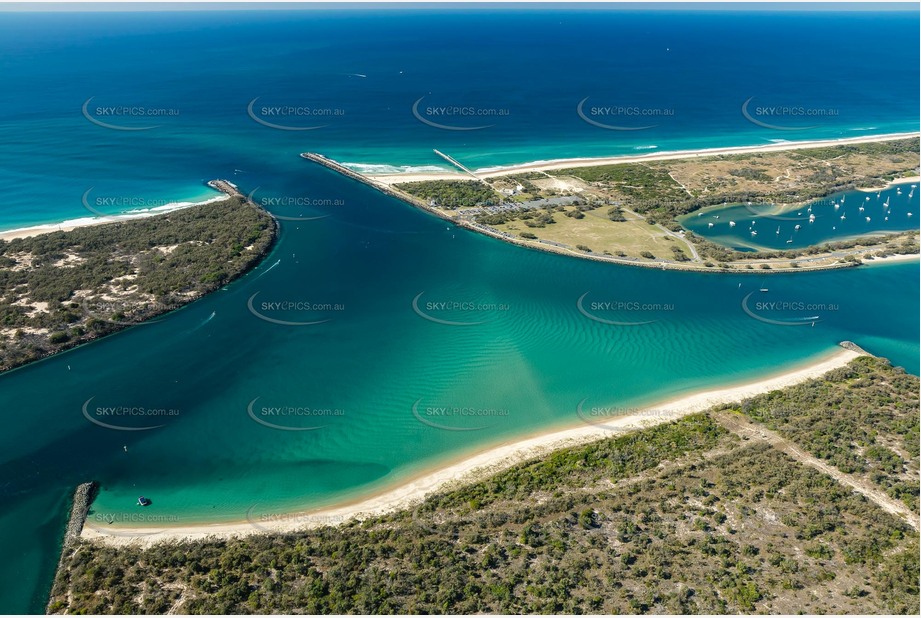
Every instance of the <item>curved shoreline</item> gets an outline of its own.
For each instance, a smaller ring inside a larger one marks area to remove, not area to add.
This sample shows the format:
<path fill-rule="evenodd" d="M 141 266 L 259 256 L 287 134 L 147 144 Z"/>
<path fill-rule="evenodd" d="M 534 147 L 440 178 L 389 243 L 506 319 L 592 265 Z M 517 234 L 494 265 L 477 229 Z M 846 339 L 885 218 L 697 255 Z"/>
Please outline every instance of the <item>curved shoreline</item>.
<path fill-rule="evenodd" d="M 432 493 L 471 483 L 525 461 L 558 449 L 589 443 L 628 431 L 637 430 L 676 420 L 684 416 L 706 410 L 715 405 L 734 402 L 813 379 L 842 366 L 862 355 L 843 344 L 839 349 L 804 366 L 774 374 L 768 377 L 731 386 L 699 391 L 647 407 L 635 413 L 618 417 L 603 425 L 582 424 L 567 428 L 558 428 L 504 442 L 444 463 L 367 497 L 336 506 L 272 517 L 270 521 L 245 521 L 211 524 L 168 526 L 153 530 L 149 527 L 84 527 L 80 538 L 115 546 L 126 545 L 148 546 L 162 542 L 229 538 L 268 533 L 281 533 L 362 519 L 413 506 Z"/>
<path fill-rule="evenodd" d="M 537 164 L 499 168 L 492 172 L 472 171 L 463 168 L 467 173 L 454 172 L 416 175 L 411 174 L 377 175 L 363 173 L 318 153 L 312 152 L 301 153 L 301 157 L 324 166 L 351 179 L 361 182 L 383 193 L 460 227 L 522 247 L 582 259 L 647 268 L 707 273 L 752 273 L 763 274 L 824 271 L 859 266 L 861 262 L 845 261 L 843 257 L 852 256 L 859 260 L 870 259 L 881 249 L 874 244 L 843 250 L 829 249 L 826 254 L 805 254 L 796 258 L 742 262 L 746 268 L 721 268 L 709 261 L 681 262 L 664 259 L 644 261 L 637 258 L 622 258 L 609 255 L 586 252 L 544 241 L 520 238 L 486 225 L 450 214 L 399 188 L 399 183 L 429 180 L 485 179 L 504 176 L 522 171 L 537 171 L 596 165 L 610 165 L 643 161 L 677 159 L 735 154 L 769 152 L 865 143 L 873 143 L 921 137 L 921 133 L 900 133 L 819 141 L 789 142 L 749 147 L 733 147 L 595 159 L 563 159 Z M 921 179 L 921 177 L 904 177 L 891 180 L 886 187 Z M 869 234 L 867 238 L 893 235 L 885 232 L 880 234 Z M 836 260 L 826 264 L 815 264 L 818 259 Z M 786 207 L 794 210 L 797 205 L 791 204 Z M 912 234 L 911 230 L 894 234 Z M 796 265 L 782 267 L 782 263 Z M 724 206 L 712 206 L 713 210 Z M 447 156 L 435 150 L 442 157 Z"/>
<path fill-rule="evenodd" d="M 59 231 L 68 232 L 78 228 L 115 223 L 127 222 L 161 215 L 193 207 L 222 201 L 228 199 L 228 194 L 222 194 L 196 202 L 186 201 L 171 203 L 145 210 L 133 212 L 128 212 L 106 216 L 95 216 L 66 220 L 56 223 L 48 223 L 7 230 L 0 230 L 0 240 L 10 241 L 19 238 L 25 238 Z"/>
<path fill-rule="evenodd" d="M 181 210 L 197 206 L 227 201 L 236 198 L 241 198 L 246 203 L 267 215 L 272 223 L 269 240 L 263 252 L 253 255 L 240 271 L 232 275 L 221 287 L 231 284 L 254 270 L 270 255 L 277 245 L 279 230 L 278 220 L 273 214 L 246 199 L 229 183 L 221 189 L 217 187 L 226 180 L 209 181 L 209 185 L 223 194 L 202 202 L 185 204 L 165 211 L 145 213 L 139 216 L 135 215 L 125 219 L 111 220 L 107 218 L 86 225 L 94 226 L 98 224 L 125 223 L 140 219 L 166 215 Z M 90 344 L 95 343 L 128 329 L 151 321 L 166 315 L 183 309 L 219 289 L 218 287 L 193 298 L 189 298 L 177 306 L 161 307 L 135 322 L 121 324 L 105 333 L 72 340 L 56 349 L 47 351 L 35 358 L 26 359 L 19 363 L 0 369 L 0 377 Z M 65 230 L 46 230 L 18 236 L 24 238 L 58 231 L 69 232 L 84 225 L 79 225 Z M 4 233 L 0 232 L 0 241 L 5 240 Z M 212 186 L 212 182 L 219 185 Z"/>
<path fill-rule="evenodd" d="M 491 178 L 521 173 L 547 171 L 572 168 L 666 160 L 699 158 L 726 155 L 761 153 L 889 141 L 921 137 L 920 132 L 908 132 L 833 139 L 797 141 L 745 146 L 720 147 L 684 150 L 655 152 L 639 155 L 632 154 L 603 157 L 594 157 L 557 159 L 483 168 L 472 170 L 475 174 L 483 178 Z M 443 172 L 381 174 L 365 173 L 364 175 L 384 184 L 389 184 L 430 180 L 453 180 L 467 178 L 466 174 L 447 169 Z"/>

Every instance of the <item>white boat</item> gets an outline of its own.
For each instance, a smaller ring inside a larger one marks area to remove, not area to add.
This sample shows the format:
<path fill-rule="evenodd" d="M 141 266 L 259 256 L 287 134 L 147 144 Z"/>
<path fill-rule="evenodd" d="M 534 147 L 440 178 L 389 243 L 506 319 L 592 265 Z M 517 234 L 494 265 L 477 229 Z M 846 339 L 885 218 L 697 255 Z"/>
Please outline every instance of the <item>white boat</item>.
<path fill-rule="evenodd" d="M 860 211 L 858 212 L 864 212 L 864 210 L 865 210 L 863 206 L 860 206 L 858 210 Z"/>
<path fill-rule="evenodd" d="M 843 215 L 839 218 L 842 220 L 846 220 L 846 216 L 844 215 Z"/>
<path fill-rule="evenodd" d="M 866 222 L 870 222 L 871 220 L 871 218 L 870 217 L 866 217 Z"/>
<path fill-rule="evenodd" d="M 801 229 L 801 225 L 798 224 L 794 226 L 794 230 L 798 230 L 797 231 Z"/>
<path fill-rule="evenodd" d="M 730 228 L 731 228 L 735 227 L 736 223 L 734 221 L 730 221 L 729 224 Z"/>
<path fill-rule="evenodd" d="M 708 228 L 713 228 L 714 226 L 715 225 L 711 222 L 712 223 L 708 223 Z"/>
<path fill-rule="evenodd" d="M 757 236 L 757 231 L 751 231 L 751 236 L 753 237 Z"/>

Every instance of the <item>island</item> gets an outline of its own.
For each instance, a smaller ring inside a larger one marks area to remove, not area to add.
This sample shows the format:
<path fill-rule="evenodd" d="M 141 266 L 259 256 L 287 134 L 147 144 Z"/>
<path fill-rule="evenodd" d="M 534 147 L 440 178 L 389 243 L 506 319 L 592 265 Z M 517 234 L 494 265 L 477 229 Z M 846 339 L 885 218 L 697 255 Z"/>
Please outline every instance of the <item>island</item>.
<path fill-rule="evenodd" d="M 259 264 L 274 244 L 278 224 L 272 216 L 240 194 L 225 180 L 214 185 L 228 194 L 225 198 L 154 216 L 78 227 L 70 230 L 40 233 L 7 233 L 0 241 L 0 371 L 8 370 L 151 319 L 183 306 L 231 282 Z"/>

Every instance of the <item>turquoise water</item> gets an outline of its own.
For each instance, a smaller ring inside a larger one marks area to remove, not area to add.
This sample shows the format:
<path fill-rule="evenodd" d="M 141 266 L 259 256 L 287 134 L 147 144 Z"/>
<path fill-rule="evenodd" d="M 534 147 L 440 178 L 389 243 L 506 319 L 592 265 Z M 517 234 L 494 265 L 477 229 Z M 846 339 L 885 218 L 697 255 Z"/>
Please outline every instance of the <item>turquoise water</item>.
<path fill-rule="evenodd" d="M 50 573 L 63 506 L 75 483 L 95 478 L 103 485 L 89 522 L 104 519 L 151 525 L 246 519 L 248 513 L 272 513 L 327 504 L 390 484 L 440 460 L 543 427 L 580 423 L 577 405 L 630 408 L 691 390 L 762 375 L 828 352 L 840 340 L 851 339 L 918 372 L 917 264 L 878 266 L 846 271 L 770 276 L 770 299 L 832 306 L 814 326 L 798 328 L 763 323 L 742 311 L 741 300 L 764 284 L 755 276 L 721 276 L 617 267 L 526 250 L 463 231 L 305 162 L 301 182 L 334 187 L 347 203 L 331 217 L 306 223 L 284 223 L 279 246 L 258 271 L 160 322 L 136 328 L 0 377 L 0 408 L 8 415 L 0 469 L 5 503 L 2 541 L 19 572 Z M 153 417 L 103 416 L 98 409 L 122 406 L 168 411 Z M 305 408 L 315 415 L 263 415 L 263 407 Z M 489 416 L 434 415 L 433 408 L 486 410 Z M 258 318 L 247 306 L 254 294 L 253 308 L 264 317 L 293 322 L 331 321 L 305 326 L 284 326 Z M 102 428 L 86 419 L 84 405 L 92 419 L 125 427 L 163 426 L 135 432 Z M 576 304 L 586 292 L 582 307 L 600 319 L 651 324 L 614 326 L 586 318 Z M 310 302 L 309 310 L 280 311 L 262 303 Z M 284 431 L 253 421 L 250 410 L 258 419 L 286 427 L 322 427 L 311 431 Z M 153 498 L 139 523 L 135 503 L 139 493 Z M 413 310 L 413 300 L 422 293 L 416 305 L 428 317 L 471 325 L 454 326 L 428 320 Z M 440 310 L 445 303 L 476 303 L 473 309 Z M 605 311 L 605 302 L 628 303 L 626 310 Z M 629 310 L 633 302 L 660 306 L 655 310 Z M 42 577 L 29 592 L 40 597 Z M 5 588 L 7 599 L 22 593 Z"/>
<path fill-rule="evenodd" d="M 818 14 L 608 12 L 554 9 L 541 12 L 291 13 L 37 15 L 0 13 L 0 60 L 7 90 L 0 104 L 0 179 L 5 189 L 0 229 L 85 217 L 92 207 L 111 213 L 214 195 L 201 182 L 228 177 L 283 219 L 279 244 L 260 268 L 226 288 L 167 317 L 1 376 L 0 545 L 8 559 L 0 566 L 0 611 L 42 611 L 55 563 L 69 496 L 77 483 L 96 478 L 103 487 L 89 519 L 151 525 L 231 520 L 320 506 L 377 490 L 445 460 L 528 432 L 583 422 L 579 408 L 623 410 L 717 384 L 746 380 L 822 356 L 847 338 L 918 373 L 918 264 L 890 264 L 845 271 L 771 276 L 767 293 L 760 277 L 648 271 L 529 251 L 465 232 L 297 157 L 307 149 L 360 165 L 440 166 L 430 149 L 439 147 L 474 167 L 574 156 L 595 156 L 917 130 L 917 18 L 912 13 Z M 792 132 L 766 129 L 743 119 L 739 105 L 754 95 L 760 104 L 796 103 L 841 111 L 813 128 Z M 587 96 L 593 104 L 675 109 L 652 129 L 625 132 L 600 129 L 578 118 L 575 106 Z M 245 114 L 254 97 L 266 105 L 294 104 L 346 110 L 319 130 L 285 131 L 267 128 Z M 414 118 L 411 107 L 421 97 L 432 106 L 458 104 L 511 110 L 486 130 L 439 130 Z M 94 106 L 137 105 L 181 111 L 158 119 L 107 118 L 130 128 L 154 121 L 156 129 L 134 132 L 105 129 L 79 113 L 91 96 Z M 842 40 L 865 40 L 868 27 L 888 32 L 870 45 L 841 45 L 829 54 L 827 30 Z M 137 522 L 139 493 L 154 500 Z"/>
<path fill-rule="evenodd" d="M 687 229 L 709 240 L 741 251 L 793 249 L 865 235 L 875 235 L 919 229 L 919 196 L 916 184 L 904 183 L 877 191 L 853 191 L 839 193 L 789 209 L 768 204 L 748 203 L 712 208 L 680 218 L 681 224 Z"/>

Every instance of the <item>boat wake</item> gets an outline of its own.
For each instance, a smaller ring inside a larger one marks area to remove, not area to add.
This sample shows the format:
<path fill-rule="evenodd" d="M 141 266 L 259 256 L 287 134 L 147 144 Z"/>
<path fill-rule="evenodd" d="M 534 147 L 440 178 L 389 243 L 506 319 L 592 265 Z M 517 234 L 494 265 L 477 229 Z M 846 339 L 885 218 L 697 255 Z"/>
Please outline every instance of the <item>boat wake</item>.
<path fill-rule="evenodd" d="M 280 264 L 281 260 L 282 259 L 280 259 L 266 269 L 258 275 L 257 275 L 256 279 L 260 278 Z"/>

